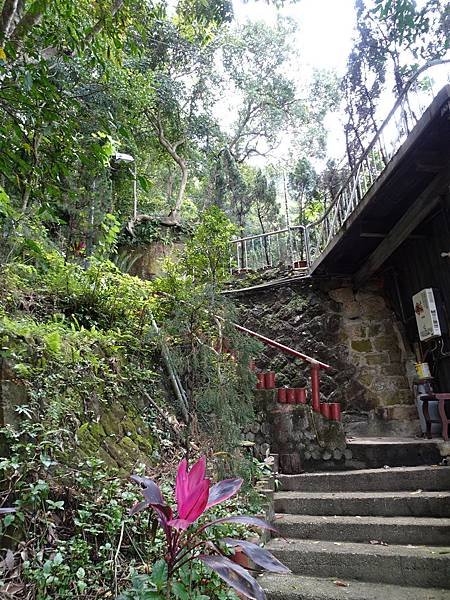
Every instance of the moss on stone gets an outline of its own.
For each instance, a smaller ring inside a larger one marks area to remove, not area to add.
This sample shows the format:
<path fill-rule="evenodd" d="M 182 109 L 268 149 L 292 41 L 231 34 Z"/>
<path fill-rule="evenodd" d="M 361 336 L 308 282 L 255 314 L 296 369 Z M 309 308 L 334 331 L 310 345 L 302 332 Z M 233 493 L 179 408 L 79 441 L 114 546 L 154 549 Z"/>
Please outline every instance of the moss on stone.
<path fill-rule="evenodd" d="M 366 355 L 367 364 L 370 365 L 388 365 L 390 361 L 388 353 L 384 353 L 380 352 L 381 353 L 370 353 Z"/>
<path fill-rule="evenodd" d="M 382 351 L 393 351 L 397 353 L 399 352 L 398 347 L 398 342 L 395 336 L 391 335 L 386 335 L 377 337 L 373 341 L 373 345 L 375 350 Z"/>
<path fill-rule="evenodd" d="M 98 422 L 87 422 L 82 424 L 77 431 L 77 436 L 79 443 L 79 454 L 84 457 L 96 457 L 101 459 L 110 467 L 127 471 L 137 462 L 149 463 L 154 446 L 154 440 L 148 427 L 139 415 L 132 416 L 134 409 L 119 402 L 115 402 L 100 414 Z"/>
<path fill-rule="evenodd" d="M 363 353 L 367 353 L 372 352 L 373 349 L 371 341 L 367 339 L 362 339 L 360 340 L 352 340 L 351 342 L 351 346 L 354 351 Z"/>

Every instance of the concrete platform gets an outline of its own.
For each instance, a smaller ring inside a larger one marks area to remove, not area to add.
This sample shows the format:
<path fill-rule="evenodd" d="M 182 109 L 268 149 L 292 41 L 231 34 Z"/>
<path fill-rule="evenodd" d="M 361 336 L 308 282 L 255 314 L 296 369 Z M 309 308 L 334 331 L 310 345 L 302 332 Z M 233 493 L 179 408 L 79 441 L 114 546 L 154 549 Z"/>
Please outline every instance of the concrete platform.
<path fill-rule="evenodd" d="M 340 471 L 313 473 L 307 473 L 295 475 L 279 475 L 278 479 L 283 491 L 321 492 L 346 491 L 413 491 L 419 489 L 431 491 L 450 490 L 450 466 L 424 465 L 413 467 L 402 467 L 371 469 L 364 469 L 352 471 Z"/>
<path fill-rule="evenodd" d="M 306 473 L 279 477 L 282 491 L 274 492 L 275 525 L 284 537 L 270 540 L 267 547 L 294 572 L 288 576 L 266 574 L 261 580 L 269 600 L 403 600 L 450 600 L 450 467 L 438 465 L 445 453 L 443 441 L 408 438 L 367 438 L 350 441 L 365 460 L 372 459 L 382 467 L 326 473 Z M 387 466 L 386 456 L 393 461 L 408 458 L 413 466 Z M 348 583 L 341 587 L 335 581 Z"/>
<path fill-rule="evenodd" d="M 431 588 L 407 587 L 376 583 L 371 583 L 346 579 L 342 582 L 345 586 L 336 585 L 337 578 L 321 578 L 296 575 L 276 575 L 268 574 L 257 579 L 266 592 L 268 600 L 450 600 L 450 590 Z"/>
<path fill-rule="evenodd" d="M 425 438 L 393 437 L 367 437 L 361 438 L 353 437 L 347 439 L 348 448 L 352 451 L 352 459 L 346 462 L 346 466 L 350 469 L 379 468 L 386 466 L 394 467 L 405 466 L 431 465 L 440 463 L 442 459 L 439 446 L 445 442 L 442 438 L 429 439 Z"/>

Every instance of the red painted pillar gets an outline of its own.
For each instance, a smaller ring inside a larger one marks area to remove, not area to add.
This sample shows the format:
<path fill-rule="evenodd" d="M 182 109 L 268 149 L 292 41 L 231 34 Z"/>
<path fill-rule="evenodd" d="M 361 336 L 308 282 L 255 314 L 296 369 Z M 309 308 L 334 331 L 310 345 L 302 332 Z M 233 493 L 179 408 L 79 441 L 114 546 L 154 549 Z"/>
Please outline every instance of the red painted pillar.
<path fill-rule="evenodd" d="M 293 388 L 287 388 L 286 391 L 286 400 L 288 404 L 295 404 L 295 392 Z"/>
<path fill-rule="evenodd" d="M 311 384 L 312 406 L 313 410 L 320 413 L 320 368 L 318 364 L 311 363 Z"/>
<path fill-rule="evenodd" d="M 268 389 L 274 389 L 275 387 L 275 381 L 276 375 L 274 371 L 270 371 L 265 373 L 265 388 Z"/>
<path fill-rule="evenodd" d="M 330 403 L 331 417 L 331 419 L 338 421 L 341 421 L 341 407 L 340 403 Z"/>
<path fill-rule="evenodd" d="M 265 373 L 258 373 L 257 376 L 257 381 L 256 388 L 259 389 L 265 389 Z"/>

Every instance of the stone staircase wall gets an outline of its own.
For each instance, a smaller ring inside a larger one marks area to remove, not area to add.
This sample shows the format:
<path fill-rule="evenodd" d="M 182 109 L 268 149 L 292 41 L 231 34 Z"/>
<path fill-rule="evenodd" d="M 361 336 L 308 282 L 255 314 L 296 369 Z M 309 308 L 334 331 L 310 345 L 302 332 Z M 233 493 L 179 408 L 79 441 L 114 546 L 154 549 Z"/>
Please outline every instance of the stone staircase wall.
<path fill-rule="evenodd" d="M 307 404 L 281 404 L 277 402 L 277 389 L 273 390 L 255 390 L 255 419 L 249 429 L 243 433 L 243 439 L 254 444 L 254 454 L 262 460 L 268 451 L 278 456 L 278 463 L 275 469 L 285 473 L 294 473 L 304 470 L 309 471 L 343 469 L 347 461 L 352 460 L 352 453 L 346 443 L 343 424 L 326 418 L 319 413 L 313 411 Z"/>
<path fill-rule="evenodd" d="M 354 435 L 413 435 L 420 430 L 411 387 L 413 362 L 410 352 L 404 344 L 401 329 L 379 286 L 374 283 L 354 294 L 350 282 L 342 280 L 329 280 L 325 281 L 306 279 L 287 283 L 282 286 L 239 293 L 234 299 L 240 304 L 240 324 L 331 365 L 334 370 L 321 373 L 321 399 L 331 402 L 340 402 L 345 412 L 344 423 L 349 423 L 349 432 Z M 266 348 L 256 365 L 260 368 L 277 372 L 277 386 L 310 387 L 309 367 L 271 348 Z"/>

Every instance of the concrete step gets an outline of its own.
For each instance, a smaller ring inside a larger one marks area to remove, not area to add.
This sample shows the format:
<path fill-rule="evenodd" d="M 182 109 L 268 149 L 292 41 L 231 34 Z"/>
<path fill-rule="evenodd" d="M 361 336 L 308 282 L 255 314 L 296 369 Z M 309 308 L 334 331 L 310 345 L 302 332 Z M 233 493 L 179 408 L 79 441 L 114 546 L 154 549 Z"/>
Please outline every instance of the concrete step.
<path fill-rule="evenodd" d="M 268 600 L 395 600 L 450 600 L 450 591 L 441 589 L 429 588 L 407 587 L 385 584 L 348 580 L 342 581 L 346 586 L 336 586 L 337 577 L 329 579 L 296 575 L 283 575 L 267 574 L 257 579 L 266 592 Z"/>
<path fill-rule="evenodd" d="M 439 451 L 439 447 L 443 440 L 439 438 L 430 440 L 426 439 L 378 437 L 374 438 L 352 438 L 347 441 L 348 447 L 352 453 L 352 459 L 345 464 L 350 468 L 360 469 L 367 468 L 381 468 L 387 465 L 391 467 L 406 466 L 433 465 L 441 462 L 441 456 Z"/>
<path fill-rule="evenodd" d="M 406 516 L 429 517 L 450 517 L 450 492 L 420 492 L 346 492 L 324 493 L 288 492 L 278 492 L 274 494 L 274 509 L 276 513 L 327 515 L 358 516 Z"/>
<path fill-rule="evenodd" d="M 288 538 L 296 538 L 320 540 L 362 542 L 380 541 L 390 544 L 413 544 L 420 540 L 421 545 L 450 546 L 450 518 L 445 519 L 408 517 L 333 516 L 276 514 L 274 524 L 281 536 Z"/>
<path fill-rule="evenodd" d="M 407 586 L 432 587 L 450 589 L 450 547 L 437 547 L 393 545 L 387 546 L 342 542 L 313 540 L 273 539 L 265 546 L 295 574 L 318 577 L 330 577 L 342 580 L 348 579 Z"/>
<path fill-rule="evenodd" d="M 278 475 L 282 491 L 322 492 L 347 491 L 412 491 L 419 489 L 431 491 L 450 490 L 450 466 L 430 466 L 384 468 L 378 469 L 369 469 L 324 473 L 308 473 L 296 475 Z"/>

